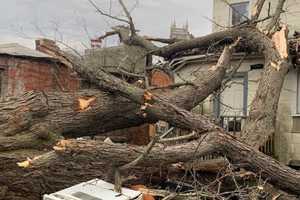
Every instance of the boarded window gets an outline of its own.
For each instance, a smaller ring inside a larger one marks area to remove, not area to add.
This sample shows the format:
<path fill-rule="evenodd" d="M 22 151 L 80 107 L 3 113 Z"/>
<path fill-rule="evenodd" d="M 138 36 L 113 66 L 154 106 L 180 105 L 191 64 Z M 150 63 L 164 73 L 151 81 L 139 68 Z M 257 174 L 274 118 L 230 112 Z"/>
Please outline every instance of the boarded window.
<path fill-rule="evenodd" d="M 249 2 L 242 2 L 240 3 L 231 4 L 230 6 L 231 12 L 231 25 L 236 25 L 241 23 L 247 20 L 247 18 L 249 15 Z"/>

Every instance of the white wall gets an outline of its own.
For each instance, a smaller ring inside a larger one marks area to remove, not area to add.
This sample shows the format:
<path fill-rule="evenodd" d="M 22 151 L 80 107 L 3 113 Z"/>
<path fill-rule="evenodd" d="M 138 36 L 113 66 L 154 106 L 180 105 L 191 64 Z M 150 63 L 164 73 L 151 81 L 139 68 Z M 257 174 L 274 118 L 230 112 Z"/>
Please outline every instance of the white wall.
<path fill-rule="evenodd" d="M 275 148 L 276 156 L 278 156 L 278 159 L 286 164 L 292 159 L 300 159 L 300 133 L 292 133 L 292 119 L 295 114 L 296 110 L 296 101 L 297 79 L 297 74 L 295 69 L 291 69 L 285 79 L 278 107 L 277 124 L 276 128 L 275 141 Z M 246 72 L 248 75 L 248 96 L 247 94 L 248 103 L 247 110 L 249 111 L 250 106 L 253 99 L 255 95 L 259 80 L 263 70 L 262 69 L 250 70 L 250 65 L 255 64 L 263 64 L 264 61 L 261 59 L 251 60 L 245 60 L 241 67 L 240 66 L 239 72 Z M 204 71 L 215 64 L 215 62 L 211 63 L 207 63 L 202 65 L 189 65 L 179 71 L 178 72 L 179 76 L 175 76 L 175 82 L 180 82 L 182 77 L 186 80 L 192 80 L 196 78 L 197 74 L 201 75 L 201 71 Z M 208 97 L 204 102 L 204 112 L 208 114 L 213 114 L 213 108 L 212 97 Z M 237 91 L 231 90 L 225 91 L 223 92 L 226 93 L 224 97 L 234 96 L 234 94 L 229 94 Z M 231 65 L 237 65 L 239 61 L 234 61 Z M 230 101 L 230 97 L 226 100 Z"/>
<path fill-rule="evenodd" d="M 287 23 L 290 31 L 291 36 L 294 32 L 296 30 L 300 31 L 300 1 L 298 0 L 287 0 L 285 4 L 284 9 L 286 12 L 281 15 L 282 22 Z M 213 32 L 222 30 L 231 25 L 230 22 L 230 7 L 222 0 L 214 0 L 213 13 L 213 20 L 218 24 L 222 26 L 219 26 L 215 24 L 213 24 Z M 269 4 L 270 2 L 270 14 L 272 15 L 275 11 L 278 0 L 266 0 L 262 12 L 260 16 L 261 19 L 266 17 L 268 16 Z M 233 3 L 246 2 L 248 1 L 250 4 L 250 8 L 249 17 L 251 14 L 251 8 L 253 5 L 254 0 L 227 0 L 227 2 L 231 4 Z"/>

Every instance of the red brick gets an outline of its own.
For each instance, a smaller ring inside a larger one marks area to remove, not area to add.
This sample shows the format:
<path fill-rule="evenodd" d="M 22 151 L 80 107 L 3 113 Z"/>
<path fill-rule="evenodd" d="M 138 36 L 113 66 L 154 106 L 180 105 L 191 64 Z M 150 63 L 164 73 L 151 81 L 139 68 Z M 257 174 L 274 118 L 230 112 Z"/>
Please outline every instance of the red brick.
<path fill-rule="evenodd" d="M 51 91 L 57 89 L 58 91 L 61 87 L 57 84 L 57 80 L 65 90 L 74 91 L 78 90 L 80 86 L 79 78 L 71 76 L 71 71 L 63 65 L 58 65 L 44 60 L 38 61 L 29 59 L 12 58 L 6 61 L 5 62 L 5 57 L 0 57 L 0 63 L 4 62 L 9 63 L 8 76 L 8 89 L 9 87 L 8 95 L 16 95 L 23 92 L 31 90 L 38 90 Z M 24 85 L 24 91 L 16 91 L 17 84 L 21 86 L 21 89 Z"/>

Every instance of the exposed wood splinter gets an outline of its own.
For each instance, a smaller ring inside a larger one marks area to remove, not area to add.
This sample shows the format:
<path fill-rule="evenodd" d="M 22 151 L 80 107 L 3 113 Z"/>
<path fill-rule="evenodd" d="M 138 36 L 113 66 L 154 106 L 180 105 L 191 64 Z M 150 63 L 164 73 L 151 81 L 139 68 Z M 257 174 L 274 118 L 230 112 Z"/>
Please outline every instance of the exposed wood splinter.
<path fill-rule="evenodd" d="M 152 100 L 153 94 L 152 95 L 149 91 L 145 91 L 144 95 L 144 99 L 147 101 L 148 101 Z"/>
<path fill-rule="evenodd" d="M 82 112 L 86 111 L 90 109 L 92 104 L 96 99 L 96 97 L 92 97 L 88 98 L 82 97 L 83 98 L 79 98 L 78 101 L 79 107 L 79 111 Z"/>
<path fill-rule="evenodd" d="M 56 144 L 57 145 L 52 148 L 56 151 L 62 151 L 66 150 L 66 146 L 70 143 L 69 142 L 68 140 L 61 140 Z"/>

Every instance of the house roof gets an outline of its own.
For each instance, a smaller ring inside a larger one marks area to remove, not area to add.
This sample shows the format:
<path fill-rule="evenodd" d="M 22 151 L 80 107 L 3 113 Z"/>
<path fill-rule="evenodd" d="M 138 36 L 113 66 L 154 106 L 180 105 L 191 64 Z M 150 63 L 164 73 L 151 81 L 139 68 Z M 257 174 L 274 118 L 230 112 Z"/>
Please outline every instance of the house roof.
<path fill-rule="evenodd" d="M 22 57 L 40 58 L 52 59 L 56 59 L 55 58 L 47 54 L 29 48 L 16 43 L 10 43 L 6 44 L 0 44 L 0 55 L 8 55 Z"/>
<path fill-rule="evenodd" d="M 173 59 L 171 63 L 168 65 L 170 65 L 170 69 L 174 72 L 179 71 L 183 68 L 184 68 L 190 64 L 198 64 L 213 63 L 217 62 L 220 56 L 220 54 L 203 54 L 201 55 L 195 55 L 185 56 L 178 58 Z M 239 60 L 243 58 L 245 54 L 243 53 L 234 53 L 231 59 L 234 60 Z M 259 59 L 263 58 L 263 56 L 259 54 L 254 54 L 252 55 L 247 55 L 247 59 Z"/>

